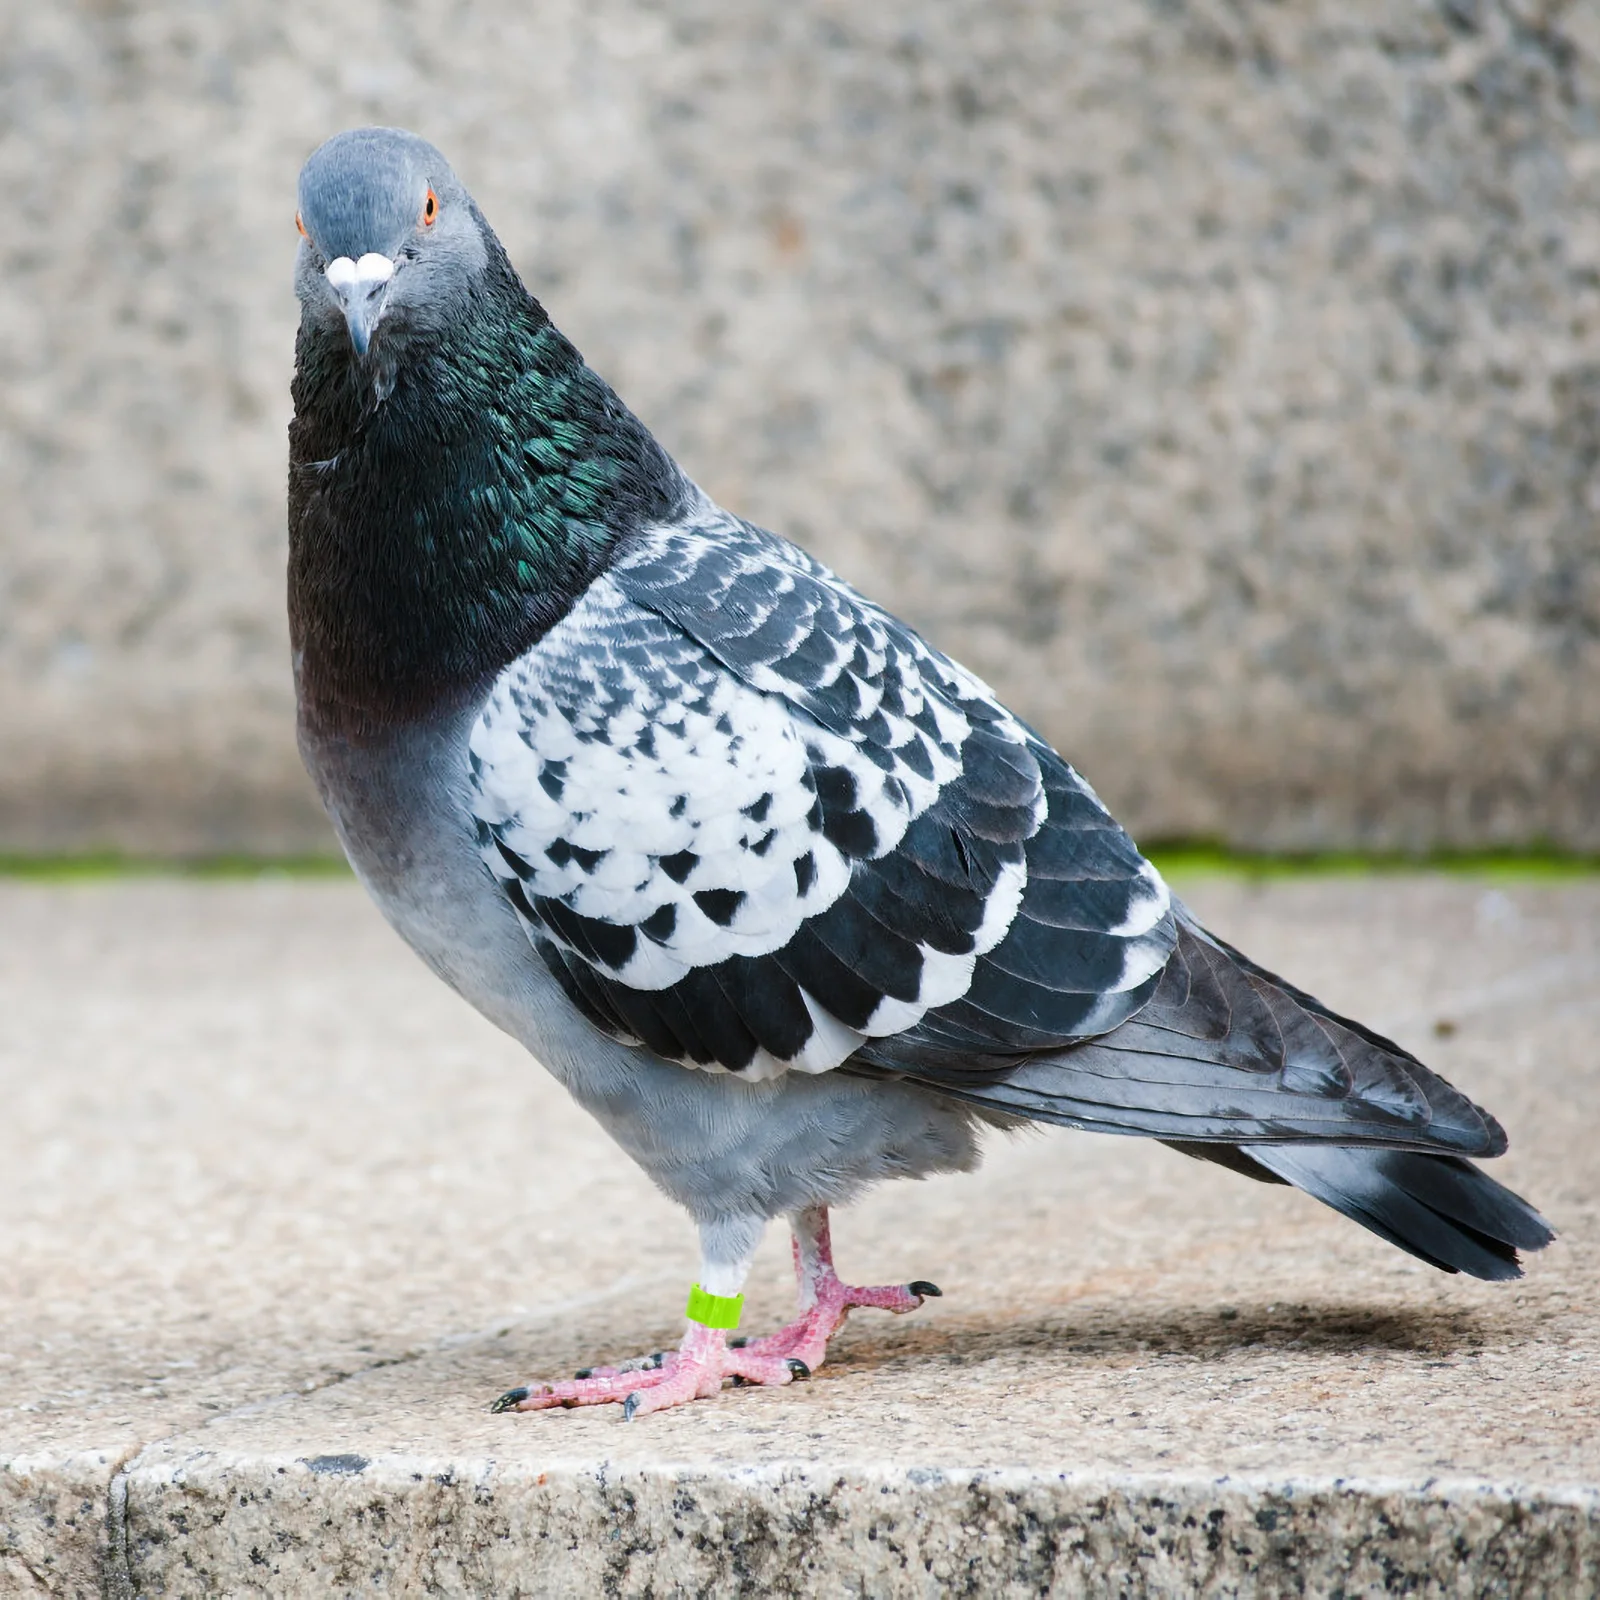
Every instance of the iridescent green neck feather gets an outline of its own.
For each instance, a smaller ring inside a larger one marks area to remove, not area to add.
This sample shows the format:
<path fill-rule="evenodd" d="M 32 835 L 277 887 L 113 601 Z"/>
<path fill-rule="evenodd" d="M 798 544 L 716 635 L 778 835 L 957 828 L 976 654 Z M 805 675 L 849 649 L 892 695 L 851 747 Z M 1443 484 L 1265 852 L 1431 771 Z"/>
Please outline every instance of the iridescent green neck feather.
<path fill-rule="evenodd" d="M 673 518 L 691 491 L 670 458 L 552 324 L 496 248 L 488 268 L 440 327 L 389 330 L 392 337 L 360 362 L 337 332 L 301 325 L 289 443 L 290 619 L 303 716 L 323 732 L 362 739 L 468 701 L 562 617 L 631 531 Z"/>

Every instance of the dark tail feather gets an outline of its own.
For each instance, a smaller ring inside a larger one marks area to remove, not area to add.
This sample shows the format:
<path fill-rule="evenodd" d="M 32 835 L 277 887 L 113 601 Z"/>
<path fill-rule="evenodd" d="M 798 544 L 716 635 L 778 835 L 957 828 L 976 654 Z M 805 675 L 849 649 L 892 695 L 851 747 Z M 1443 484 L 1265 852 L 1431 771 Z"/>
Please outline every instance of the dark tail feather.
<path fill-rule="evenodd" d="M 1398 1247 L 1447 1272 L 1463 1272 L 1482 1279 L 1505 1280 L 1522 1276 L 1517 1250 L 1539 1250 L 1556 1237 L 1550 1226 L 1529 1204 L 1463 1158 L 1390 1149 L 1298 1143 L 1247 1147 L 1252 1162 L 1308 1193 Z"/>

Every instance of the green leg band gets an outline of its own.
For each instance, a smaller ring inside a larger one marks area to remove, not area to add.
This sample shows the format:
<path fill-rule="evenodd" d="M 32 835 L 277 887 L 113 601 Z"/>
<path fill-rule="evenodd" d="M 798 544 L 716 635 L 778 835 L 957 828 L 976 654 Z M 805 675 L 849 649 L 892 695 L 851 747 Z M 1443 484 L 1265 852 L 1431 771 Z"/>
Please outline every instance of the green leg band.
<path fill-rule="evenodd" d="M 690 1290 L 686 1311 L 688 1320 L 709 1328 L 721 1330 L 733 1330 L 739 1325 L 744 1295 L 722 1296 L 709 1293 L 697 1283 Z"/>

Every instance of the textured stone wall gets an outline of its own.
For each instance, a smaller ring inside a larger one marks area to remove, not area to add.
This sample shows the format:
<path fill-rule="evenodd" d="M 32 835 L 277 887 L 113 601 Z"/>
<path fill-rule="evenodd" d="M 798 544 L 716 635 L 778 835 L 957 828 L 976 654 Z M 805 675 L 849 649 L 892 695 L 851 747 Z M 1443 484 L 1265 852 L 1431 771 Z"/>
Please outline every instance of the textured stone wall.
<path fill-rule="evenodd" d="M 281 585 L 294 174 L 326 133 L 364 120 L 409 124 L 444 146 L 555 317 L 710 490 L 731 506 L 801 540 L 983 673 L 1054 737 L 1138 832 L 1272 847 L 1600 841 L 1600 5 L 1510 0 L 899 0 L 736 7 L 699 0 L 314 5 L 60 0 L 0 14 L 0 156 L 10 198 L 0 238 L 0 848 L 315 848 L 328 837 L 293 752 Z"/>

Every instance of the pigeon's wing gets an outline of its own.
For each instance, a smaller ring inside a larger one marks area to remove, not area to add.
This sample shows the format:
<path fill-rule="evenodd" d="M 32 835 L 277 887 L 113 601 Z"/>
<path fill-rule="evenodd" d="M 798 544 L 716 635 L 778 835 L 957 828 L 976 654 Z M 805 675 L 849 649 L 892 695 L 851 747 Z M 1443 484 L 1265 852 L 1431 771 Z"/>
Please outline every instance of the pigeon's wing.
<path fill-rule="evenodd" d="M 1107 1031 L 1137 1012 L 1156 986 L 1177 938 L 1166 886 L 1075 773 L 974 679 L 786 543 L 727 518 L 709 531 L 667 530 L 640 539 L 542 641 L 501 676 L 471 736 L 473 801 L 485 861 L 505 887 L 543 961 L 594 1024 L 673 1060 L 755 1076 L 836 1068 L 872 1040 L 896 1039 L 901 1056 L 982 1056 L 1000 1074 L 1029 1054 Z"/>
<path fill-rule="evenodd" d="M 473 798 L 485 860 L 519 912 L 532 943 L 573 1002 L 600 1028 L 682 1063 L 754 1076 L 833 1070 L 911 1078 L 997 1113 L 1116 1133 L 1146 1134 L 1258 1178 L 1290 1182 L 1434 1265 L 1496 1279 L 1518 1275 L 1517 1249 L 1539 1249 L 1553 1234 L 1533 1209 L 1461 1158 L 1504 1148 L 1498 1124 L 1397 1045 L 1336 1014 L 1214 939 L 1181 908 L 1075 773 L 972 678 L 790 546 L 730 520 L 641 538 L 538 646 L 504 673 L 472 734 Z"/>

